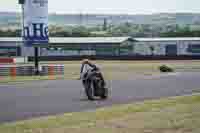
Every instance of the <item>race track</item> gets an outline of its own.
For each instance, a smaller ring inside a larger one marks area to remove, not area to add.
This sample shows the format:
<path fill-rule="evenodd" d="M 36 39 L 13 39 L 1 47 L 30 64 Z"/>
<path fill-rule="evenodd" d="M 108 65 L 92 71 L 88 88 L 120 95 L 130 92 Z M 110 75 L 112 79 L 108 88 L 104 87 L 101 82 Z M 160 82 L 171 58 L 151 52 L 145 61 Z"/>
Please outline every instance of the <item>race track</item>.
<path fill-rule="evenodd" d="M 70 80 L 41 81 L 37 81 L 29 82 L 22 84 L 9 84 L 11 85 L 1 84 L 0 87 L 0 123 L 5 122 L 28 119 L 35 117 L 51 115 L 60 114 L 68 112 L 74 112 L 85 111 L 95 109 L 100 107 L 113 105 L 116 104 L 133 103 L 131 102 L 142 101 L 148 99 L 155 99 L 163 97 L 175 96 L 196 93 L 200 92 L 200 73 L 181 73 L 159 76 L 150 76 L 142 78 L 134 78 L 131 80 L 115 80 L 111 81 L 112 89 L 112 95 L 108 100 L 104 101 L 96 101 L 92 102 L 85 99 L 81 90 L 82 86 L 80 81 Z"/>

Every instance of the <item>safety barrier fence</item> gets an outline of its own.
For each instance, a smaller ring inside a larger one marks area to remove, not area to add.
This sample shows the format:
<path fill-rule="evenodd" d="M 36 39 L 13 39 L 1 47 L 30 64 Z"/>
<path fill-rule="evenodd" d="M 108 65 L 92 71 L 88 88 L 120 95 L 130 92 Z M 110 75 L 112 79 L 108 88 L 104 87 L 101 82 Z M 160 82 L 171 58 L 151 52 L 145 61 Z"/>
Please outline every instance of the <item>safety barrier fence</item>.
<path fill-rule="evenodd" d="M 28 65 L 30 66 L 25 66 L 9 65 L 0 65 L 0 76 L 13 76 L 11 77 L 20 76 L 33 76 L 35 74 L 35 70 L 34 66 Z M 41 65 L 40 68 L 40 74 L 41 76 L 54 75 L 64 75 L 64 65 Z"/>

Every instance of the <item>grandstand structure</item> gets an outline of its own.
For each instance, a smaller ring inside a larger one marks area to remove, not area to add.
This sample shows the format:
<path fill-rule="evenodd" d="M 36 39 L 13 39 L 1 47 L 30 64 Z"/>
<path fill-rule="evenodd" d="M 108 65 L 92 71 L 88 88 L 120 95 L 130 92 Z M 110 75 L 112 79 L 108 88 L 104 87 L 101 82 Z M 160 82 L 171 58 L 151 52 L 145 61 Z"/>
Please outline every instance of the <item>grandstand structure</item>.
<path fill-rule="evenodd" d="M 200 37 L 180 38 L 143 38 L 121 37 L 73 37 L 75 38 L 67 37 L 53 37 L 49 39 L 49 44 L 44 47 L 41 45 L 39 50 L 40 56 L 76 56 L 89 55 L 96 56 L 100 55 L 109 56 L 132 56 L 136 55 L 151 56 L 173 56 L 190 55 L 194 56 L 196 55 L 200 55 Z M 22 38 L 10 37 L 4 37 L 0 39 L 0 57 L 21 56 L 34 56 L 34 48 L 24 46 L 23 43 Z"/>

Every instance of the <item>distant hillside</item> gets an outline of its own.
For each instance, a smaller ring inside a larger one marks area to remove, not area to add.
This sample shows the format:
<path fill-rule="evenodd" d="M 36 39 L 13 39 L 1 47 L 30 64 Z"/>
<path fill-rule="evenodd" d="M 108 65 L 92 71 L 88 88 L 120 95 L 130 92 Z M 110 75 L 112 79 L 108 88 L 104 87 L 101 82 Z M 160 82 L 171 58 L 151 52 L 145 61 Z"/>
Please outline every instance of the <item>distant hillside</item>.
<path fill-rule="evenodd" d="M 58 25 L 85 25 L 96 25 L 103 24 L 104 19 L 107 19 L 108 23 L 113 24 L 117 24 L 127 22 L 129 22 L 137 24 L 179 24 L 183 25 L 188 24 L 196 24 L 196 23 L 200 24 L 200 12 L 199 14 L 187 13 L 178 13 L 174 14 L 164 13 L 160 13 L 162 14 L 142 15 L 117 15 L 91 14 L 50 14 L 49 17 L 49 24 Z M 14 25 L 14 24 L 18 26 L 20 25 L 20 16 L 22 16 L 18 13 L 10 12 L 12 13 L 4 12 L 0 12 L 0 26 Z"/>

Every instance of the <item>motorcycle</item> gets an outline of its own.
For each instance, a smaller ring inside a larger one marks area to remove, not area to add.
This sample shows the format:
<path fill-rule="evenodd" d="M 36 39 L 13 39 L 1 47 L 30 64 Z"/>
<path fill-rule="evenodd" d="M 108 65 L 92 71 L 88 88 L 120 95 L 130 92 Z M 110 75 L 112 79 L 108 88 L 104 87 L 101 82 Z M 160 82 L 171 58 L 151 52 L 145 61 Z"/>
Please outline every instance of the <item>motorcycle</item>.
<path fill-rule="evenodd" d="M 96 70 L 90 70 L 85 73 L 83 78 L 82 81 L 85 91 L 85 93 L 87 96 L 89 100 L 95 100 L 96 97 L 98 97 L 102 99 L 107 99 L 108 97 L 108 88 L 104 87 L 106 86 L 102 76 L 100 72 Z"/>

